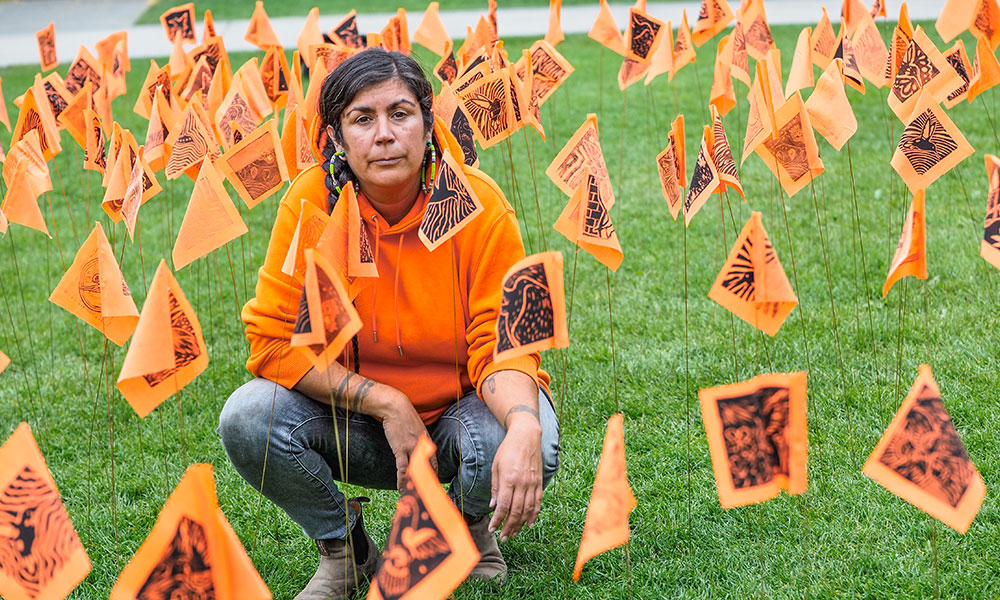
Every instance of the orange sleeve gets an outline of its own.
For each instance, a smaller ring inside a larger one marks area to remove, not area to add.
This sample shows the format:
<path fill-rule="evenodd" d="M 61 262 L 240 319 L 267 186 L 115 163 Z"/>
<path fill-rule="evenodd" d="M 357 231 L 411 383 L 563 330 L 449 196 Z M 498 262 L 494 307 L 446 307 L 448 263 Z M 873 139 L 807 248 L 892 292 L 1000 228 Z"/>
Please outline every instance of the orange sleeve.
<path fill-rule="evenodd" d="M 302 291 L 301 283 L 282 273 L 281 268 L 298 222 L 302 199 L 317 203 L 324 203 L 326 194 L 322 171 L 318 166 L 306 170 L 295 179 L 280 204 L 270 239 L 264 263 L 259 270 L 255 296 L 244 305 L 242 315 L 250 348 L 250 354 L 246 364 L 248 371 L 255 376 L 265 378 L 290 389 L 308 372 L 312 365 L 304 355 L 290 347 L 290 340 Z"/>

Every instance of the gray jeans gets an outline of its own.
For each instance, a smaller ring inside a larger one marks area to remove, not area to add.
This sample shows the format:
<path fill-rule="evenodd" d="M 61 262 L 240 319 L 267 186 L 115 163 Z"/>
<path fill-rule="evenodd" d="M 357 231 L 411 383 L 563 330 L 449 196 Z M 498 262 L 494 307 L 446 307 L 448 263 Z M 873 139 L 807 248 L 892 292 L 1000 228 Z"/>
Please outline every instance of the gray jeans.
<path fill-rule="evenodd" d="M 342 481 L 368 488 L 396 489 L 396 463 L 380 422 L 369 416 L 336 408 L 336 422 L 331 407 L 260 377 L 241 386 L 230 396 L 220 415 L 218 431 L 227 454 L 235 468 L 247 482 L 286 512 L 311 539 L 346 539 L 348 518 L 352 529 L 356 518 L 335 482 Z M 490 513 L 492 462 L 506 432 L 474 390 L 452 405 L 426 430 L 437 447 L 438 478 L 449 485 L 448 495 L 469 516 L 478 517 Z M 538 401 L 542 435 L 543 483 L 547 485 L 559 466 L 559 425 L 550 398 L 540 389 Z M 348 476 L 342 474 L 338 457 L 338 437 Z"/>

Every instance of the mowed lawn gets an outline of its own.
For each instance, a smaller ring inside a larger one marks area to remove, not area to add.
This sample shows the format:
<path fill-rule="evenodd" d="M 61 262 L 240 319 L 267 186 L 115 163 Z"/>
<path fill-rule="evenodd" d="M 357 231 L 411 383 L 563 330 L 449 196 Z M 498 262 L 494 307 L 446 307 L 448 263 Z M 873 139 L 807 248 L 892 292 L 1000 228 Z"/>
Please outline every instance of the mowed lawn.
<path fill-rule="evenodd" d="M 759 158 L 750 157 L 740 171 L 747 198 L 713 196 L 687 229 L 671 219 L 660 190 L 654 162 L 678 109 L 686 118 L 689 175 L 696 157 L 712 74 L 715 40 L 675 77 L 619 92 L 615 78 L 621 59 L 584 36 L 570 36 L 559 48 L 577 70 L 542 110 L 548 142 L 529 131 L 481 153 L 483 169 L 497 180 L 519 213 L 528 250 L 559 249 L 565 257 L 567 295 L 573 297 L 570 350 L 544 354 L 562 418 L 562 468 L 546 492 L 538 525 L 501 546 L 511 569 L 507 584 L 462 585 L 455 598 L 773 598 L 990 597 L 999 589 L 1000 455 L 995 445 L 1000 356 L 996 347 L 1000 273 L 979 257 L 987 185 L 982 155 L 1000 148 L 985 108 L 997 120 L 996 90 L 949 111 L 977 152 L 927 190 L 929 280 L 904 279 L 883 299 L 880 292 L 911 196 L 887 163 L 902 127 L 885 105 L 886 90 L 849 91 L 860 129 L 840 154 L 818 140 L 827 172 L 789 200 Z M 14 362 L 0 377 L 0 439 L 24 419 L 31 424 L 95 568 L 72 598 L 105 599 L 118 574 L 147 535 L 163 503 L 190 463 L 213 462 L 221 506 L 276 598 L 292 598 L 315 568 L 315 549 L 290 520 L 245 484 L 229 464 L 215 433 L 218 414 L 231 391 L 249 378 L 238 308 L 251 296 L 279 199 L 275 196 L 249 212 L 241 205 L 251 233 L 178 272 L 177 279 L 197 311 L 212 361 L 200 377 L 141 421 L 113 387 L 126 351 L 103 343 L 102 335 L 46 300 L 96 220 L 100 220 L 121 254 L 125 228 L 112 226 L 102 211 L 100 177 L 81 170 L 82 152 L 64 135 L 64 152 L 51 163 L 54 192 L 40 199 L 54 239 L 15 225 L 0 244 L 0 347 Z M 726 511 L 719 506 L 696 390 L 748 378 L 758 373 L 799 370 L 809 373 L 809 488 L 805 494 Z M 989 493 L 968 534 L 959 535 L 868 479 L 860 469 L 910 387 L 920 363 L 930 363 L 948 409 Z M 552 158 L 590 112 L 595 111 L 617 201 L 612 213 L 626 259 L 610 280 L 604 267 L 551 229 L 567 199 L 543 174 Z M 801 302 L 772 340 L 707 299 L 707 292 L 751 210 L 762 211 L 765 226 Z M 629 480 L 638 499 L 630 544 L 590 561 L 579 584 L 570 581 L 607 418 L 618 410 L 624 413 Z M 137 243 L 125 241 L 122 268 L 139 307 L 160 258 L 168 259 L 193 183 L 181 178 L 141 209 Z M 131 110 L 148 63 L 134 59 L 129 95 L 113 104 L 118 122 L 144 140 L 147 125 Z M 365 519 L 380 545 L 387 536 L 397 493 L 365 490 L 374 500 Z M 730 141 L 739 156 L 746 121 L 745 86 L 735 83 L 742 104 L 724 119 Z M 29 85 L 34 68 L 0 70 L 8 103 Z M 774 28 L 787 73 L 799 28 Z M 511 39 L 506 44 L 512 57 L 533 40 Z M 436 59 L 420 47 L 415 54 L 428 70 Z M 237 68 L 249 55 L 232 56 Z"/>

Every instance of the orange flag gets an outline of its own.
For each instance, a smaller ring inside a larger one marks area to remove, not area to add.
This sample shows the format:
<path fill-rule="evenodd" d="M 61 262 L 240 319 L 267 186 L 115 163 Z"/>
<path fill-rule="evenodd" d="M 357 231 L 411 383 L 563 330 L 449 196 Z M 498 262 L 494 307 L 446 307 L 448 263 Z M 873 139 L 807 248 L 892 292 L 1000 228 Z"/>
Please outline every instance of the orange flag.
<path fill-rule="evenodd" d="M 9 132 L 11 128 L 6 102 L 3 95 L 2 89 L 2 85 L 0 85 L 0 123 L 4 124 Z M 2 78 L 0 78 L 0 84 L 2 84 Z"/>
<path fill-rule="evenodd" d="M 841 28 L 838 40 L 837 50 L 835 51 L 834 58 L 840 58 L 843 62 L 842 72 L 845 78 L 846 83 L 863 95 L 866 93 L 864 81 L 858 62 L 858 58 L 851 40 Z"/>
<path fill-rule="evenodd" d="M 445 56 L 449 52 L 448 48 L 451 40 L 439 15 L 439 4 L 436 0 L 429 3 L 421 21 L 414 33 L 413 40 L 427 48 L 439 56 Z"/>
<path fill-rule="evenodd" d="M 975 4 L 974 14 L 969 29 L 976 38 L 984 40 L 994 52 L 1000 42 L 1000 4 L 995 0 L 977 0 Z"/>
<path fill-rule="evenodd" d="M 707 136 L 711 135 L 711 127 L 705 126 L 698 155 L 691 178 L 690 184 L 684 203 L 685 227 L 689 225 L 694 216 L 706 202 L 708 198 L 720 185 L 719 173 L 710 154 Z"/>
<path fill-rule="evenodd" d="M 922 90 L 926 90 L 934 101 L 941 102 L 949 91 L 954 89 L 960 78 L 919 25 L 914 32 L 888 96 L 888 105 L 900 120 L 906 122 L 911 119 L 916 104 Z"/>
<path fill-rule="evenodd" d="M 273 29 L 265 9 L 261 0 L 257 0 L 253 13 L 244 36 L 244 40 L 259 47 L 263 50 L 267 50 L 268 46 L 280 46 L 281 43 Z"/>
<path fill-rule="evenodd" d="M 811 29 L 807 27 L 802 29 L 799 35 L 785 88 L 784 97 L 789 97 L 796 91 L 814 86 L 813 62 L 810 49 L 810 37 Z"/>
<path fill-rule="evenodd" d="M 320 372 L 326 371 L 337 359 L 350 339 L 361 329 L 362 323 L 351 301 L 340 274 L 320 251 L 308 248 L 304 252 L 306 266 L 303 294 L 290 342 L 291 347 L 298 349 L 313 365 Z"/>
<path fill-rule="evenodd" d="M 316 247 L 330 219 L 328 214 L 314 204 L 305 199 L 301 199 L 299 217 L 281 269 L 282 273 L 295 279 L 301 286 L 304 282 L 305 268 L 304 250 Z"/>
<path fill-rule="evenodd" d="M 172 148 L 165 143 L 171 131 L 176 125 L 173 119 L 173 113 L 166 104 L 163 93 L 156 93 L 154 103 L 145 140 L 145 157 L 151 169 L 155 172 L 164 170 Z"/>
<path fill-rule="evenodd" d="M 127 74 L 131 69 L 129 57 L 127 51 L 127 42 L 124 31 L 110 36 L 102 41 L 116 40 L 107 59 L 104 55 L 99 41 L 97 46 L 100 56 L 100 60 L 105 70 L 109 96 L 111 99 L 127 94 Z"/>
<path fill-rule="evenodd" d="M 552 46 L 543 40 L 537 40 L 530 48 L 530 64 L 532 76 L 531 94 L 534 102 L 539 106 L 543 105 L 568 78 L 575 70 L 568 60 Z M 517 67 L 520 73 L 522 61 L 519 60 Z"/>
<path fill-rule="evenodd" d="M 138 95 L 133 110 L 137 114 L 146 119 L 150 118 L 154 99 L 158 88 L 168 101 L 172 100 L 170 70 L 169 65 L 164 65 L 161 69 L 154 60 L 151 60 L 149 70 Z M 196 76 L 191 83 L 200 82 L 200 69 L 195 69 Z M 190 100 L 190 95 L 185 97 Z"/>
<path fill-rule="evenodd" d="M 742 82 L 748 87 L 752 84 L 749 72 L 749 62 L 744 28 L 741 20 L 737 20 L 732 36 L 732 55 L 731 72 L 733 77 Z"/>
<path fill-rule="evenodd" d="M 944 55 L 946 60 L 949 64 L 958 74 L 960 78 L 956 83 L 955 88 L 950 91 L 946 96 L 944 102 L 945 109 L 949 109 L 967 98 L 971 76 L 970 77 L 971 67 L 963 42 L 960 38 Z"/>
<path fill-rule="evenodd" d="M 185 109 L 177 127 L 170 133 L 166 143 L 172 147 L 172 151 L 164 172 L 168 180 L 176 179 L 186 172 L 193 179 L 192 173 L 199 167 L 202 160 L 207 156 L 216 159 L 219 155 L 218 145 L 208 123 L 208 120 L 199 102 L 191 102 Z"/>
<path fill-rule="evenodd" d="M 860 15 L 858 26 L 851 41 L 851 45 L 861 75 L 877 88 L 882 88 L 885 78 L 885 68 L 888 58 L 888 50 L 883 40 L 878 28 L 873 19 L 868 13 L 864 12 Z"/>
<path fill-rule="evenodd" d="M 600 0 L 600 7 L 598 16 L 588 34 L 589 37 L 616 53 L 623 56 L 626 54 L 625 39 L 615 21 L 608 5 L 607 0 Z"/>
<path fill-rule="evenodd" d="M 421 435 L 411 455 L 403 488 L 400 494 L 388 539 L 367 596 L 367 600 L 382 600 L 386 598 L 400 600 L 444 600 L 460 585 L 479 561 L 480 556 L 461 514 L 441 487 L 430 461 L 437 449 L 427 435 Z"/>
<path fill-rule="evenodd" d="M 247 227 L 224 187 L 220 176 L 212 160 L 203 161 L 173 248 L 172 257 L 175 269 L 179 270 L 203 256 L 248 232 Z"/>
<path fill-rule="evenodd" d="M 629 8 L 629 21 L 626 38 L 628 42 L 626 50 L 626 57 L 644 64 L 648 64 L 663 35 L 664 23 L 635 8 Z"/>
<path fill-rule="evenodd" d="M 204 41 L 210 38 L 217 36 L 216 29 L 214 25 L 214 19 L 211 10 L 205 10 L 203 20 L 203 27 L 202 40 Z"/>
<path fill-rule="evenodd" d="M 976 8 L 976 0 L 945 0 L 940 15 L 935 23 L 935 27 L 942 40 L 947 43 L 968 29 L 973 19 L 974 12 Z"/>
<path fill-rule="evenodd" d="M 185 79 L 190 73 L 194 65 L 192 60 L 185 52 L 183 46 L 183 39 L 179 36 L 175 36 L 173 43 L 173 48 L 167 64 L 170 69 L 171 79 L 175 81 Z"/>
<path fill-rule="evenodd" d="M 847 36 L 853 36 L 860 24 L 860 21 L 863 15 L 870 15 L 870 12 L 862 0 L 843 0 L 841 10 L 841 22 Z"/>
<path fill-rule="evenodd" d="M 978 40 L 977 45 L 976 55 L 971 68 L 968 98 L 970 103 L 980 94 L 1000 83 L 1000 63 L 987 44 L 982 40 Z"/>
<path fill-rule="evenodd" d="M 176 36 L 180 35 L 183 42 L 196 43 L 196 35 L 194 29 L 195 18 L 194 3 L 187 3 L 185 4 L 173 7 L 162 13 L 159 19 L 165 31 L 168 40 L 173 42 Z"/>
<path fill-rule="evenodd" d="M 58 130 L 53 115 L 46 98 L 37 98 L 34 85 L 25 92 L 16 124 L 12 133 L 10 142 L 12 146 L 23 138 L 31 131 L 38 131 L 38 142 L 46 162 L 62 151 Z"/>
<path fill-rule="evenodd" d="M 668 76 L 668 80 L 672 80 L 682 67 L 695 62 L 696 54 L 691 39 L 691 35 L 686 16 L 686 9 L 682 11 L 682 20 L 677 32 L 673 45 L 672 64 L 672 68 Z"/>
<path fill-rule="evenodd" d="M 751 4 L 742 14 L 741 19 L 743 24 L 748 54 L 756 60 L 762 60 L 774 46 L 772 35 L 768 24 L 764 7 L 764 2 L 758 1 Z"/>
<path fill-rule="evenodd" d="M 961 132 L 936 101 L 932 99 L 929 90 L 921 93 L 913 111 L 913 116 L 903 131 L 895 152 L 890 163 L 912 192 L 928 188 L 936 179 L 951 169 L 973 153 L 973 149 Z"/>
<path fill-rule="evenodd" d="M 812 126 L 838 152 L 857 130 L 857 120 L 845 92 L 841 59 L 834 59 L 819 78 L 811 95 L 804 104 Z"/>
<path fill-rule="evenodd" d="M 574 568 L 573 581 L 579 581 L 584 564 L 592 558 L 628 542 L 630 536 L 629 517 L 637 502 L 627 479 L 623 418 L 623 414 L 619 413 L 610 417 L 607 425 L 601 455 L 595 476 L 593 488 L 586 515 L 583 533 Z"/>
<path fill-rule="evenodd" d="M 882 290 L 883 298 L 887 295 L 893 284 L 904 276 L 914 276 L 920 279 L 927 279 L 926 248 L 926 228 L 925 195 L 924 190 L 917 190 L 914 194 L 913 199 L 905 220 L 900 240 L 889 269 L 887 278 Z"/>
<path fill-rule="evenodd" d="M 905 399 L 862 469 L 866 475 L 896 495 L 961 533 L 965 533 L 981 507 L 986 491 L 982 478 L 972 462 L 952 420 L 943 403 L 940 391 L 927 364 L 919 366 L 919 374 Z"/>
<path fill-rule="evenodd" d="M 496 323 L 496 341 L 493 360 L 499 362 L 520 357 L 547 349 L 568 347 L 569 341 L 567 330 L 563 281 L 563 257 L 557 250 L 527 256 L 512 266 L 504 276 L 501 292 L 501 304 Z"/>
<path fill-rule="evenodd" d="M 13 144 L 3 165 L 3 179 L 8 187 L 0 209 L 9 223 L 16 223 L 48 234 L 45 221 L 36 201 L 41 194 L 52 190 L 48 167 L 38 142 L 38 130 L 31 130 L 20 140 Z"/>
<path fill-rule="evenodd" d="M 762 64 L 759 61 L 755 67 L 755 77 L 748 91 L 747 99 L 749 107 L 741 164 L 749 157 L 762 142 L 773 134 L 775 126 L 774 108 L 768 97 L 768 85 L 764 83 L 767 79 L 766 70 L 762 68 Z"/>
<path fill-rule="evenodd" d="M 0 373 L 4 372 L 10 364 L 10 358 L 1 351 L 0 352 Z M 0 227 L 4 232 L 6 231 L 5 222 L 2 212 L 0 212 Z"/>
<path fill-rule="evenodd" d="M 724 509 L 758 503 L 777 497 L 782 489 L 791 494 L 803 494 L 807 488 L 808 431 L 807 426 L 807 374 L 803 372 L 762 374 L 742 382 L 699 390 L 699 397 L 720 503 Z"/>
<path fill-rule="evenodd" d="M 448 130 L 455 138 L 463 150 L 463 161 L 466 165 L 477 166 L 479 162 L 475 145 L 474 134 L 467 115 L 459 102 L 450 85 L 442 85 L 440 92 L 435 98 L 433 105 L 433 109 L 436 116 L 441 119 Z"/>
<path fill-rule="evenodd" d="M 233 85 L 238 80 L 242 82 L 243 88 L 246 92 L 248 101 L 250 105 L 262 119 L 269 116 L 274 112 L 258 66 L 257 58 L 253 57 L 243 64 L 233 77 Z"/>
<path fill-rule="evenodd" d="M 270 119 L 228 150 L 219 160 L 219 169 L 250 209 L 278 191 L 289 178 L 278 134 L 276 119 Z"/>
<path fill-rule="evenodd" d="M 84 154 L 84 169 L 99 172 L 103 175 L 106 171 L 107 163 L 104 132 L 99 115 L 89 108 L 84 111 L 85 119 L 87 124 L 86 135 L 86 144 Z"/>
<path fill-rule="evenodd" d="M 140 171 L 139 177 L 140 203 L 144 203 L 162 190 L 152 170 L 140 154 L 140 150 L 131 132 L 125 130 L 119 132 L 117 147 L 113 138 L 111 156 L 114 160 L 113 167 L 107 172 L 108 182 L 102 203 L 102 207 L 115 224 L 122 219 L 125 202 L 129 195 L 129 190 L 136 168 Z M 138 211 L 138 203 L 129 209 Z"/>
<path fill-rule="evenodd" d="M 596 178 L 601 188 L 601 198 L 609 209 L 614 205 L 615 199 L 598 136 L 597 116 L 591 113 L 549 165 L 545 173 L 563 193 L 571 196 L 575 194 L 586 177 L 588 171 Z"/>
<path fill-rule="evenodd" d="M 140 417 L 144 417 L 165 400 L 189 383 L 208 366 L 209 358 L 199 322 L 195 313 L 166 264 L 165 258 L 161 260 L 151 284 L 131 343 L 117 381 L 118 389 Z"/>
<path fill-rule="evenodd" d="M 135 600 L 163 594 L 178 595 L 189 589 L 203 597 L 221 600 L 270 600 L 271 595 L 219 506 L 216 494 L 212 464 L 202 463 L 189 466 L 177 486 L 165 503 L 150 533 L 118 578 L 110 593 L 110 600 Z"/>
<path fill-rule="evenodd" d="M 885 68 L 884 85 L 891 86 L 895 80 L 898 70 L 902 63 L 912 38 L 912 30 L 907 31 L 903 27 L 902 22 L 894 28 L 888 49 L 887 63 Z M 901 8 L 901 18 L 905 16 L 905 2 Z"/>
<path fill-rule="evenodd" d="M 418 237 L 429 251 L 433 251 L 456 234 L 467 224 L 481 213 L 484 209 L 462 169 L 462 165 L 446 150 L 442 150 L 439 156 L 439 162 L 425 213 L 419 228 Z"/>
<path fill-rule="evenodd" d="M 623 62 L 621 76 L 624 85 L 623 89 L 644 75 L 645 77 L 644 85 L 648 86 L 658 76 L 665 73 L 669 74 L 673 69 L 673 52 L 674 46 L 671 23 L 668 19 L 662 31 L 662 38 L 656 45 L 649 60 L 647 66 L 630 58 L 626 58 Z M 715 81 L 713 81 L 713 90 L 714 92 Z"/>
<path fill-rule="evenodd" d="M 686 167 L 686 154 L 685 133 L 684 118 L 683 114 L 678 114 L 671 124 L 671 128 L 668 134 L 668 139 L 673 146 L 677 173 L 678 182 L 682 188 L 687 186 Z"/>
<path fill-rule="evenodd" d="M 776 334 L 787 317 L 797 304 L 797 299 L 763 226 L 760 212 L 754 211 L 739 235 L 723 267 L 709 292 L 708 296 L 738 317 L 772 337 Z"/>
<path fill-rule="evenodd" d="M 102 64 L 87 50 L 85 46 L 81 45 L 77 55 L 67 72 L 65 79 L 65 85 L 67 90 L 72 94 L 76 94 L 83 86 L 88 79 L 93 83 L 95 93 L 102 87 L 104 80 L 102 73 L 104 70 Z"/>
<path fill-rule="evenodd" d="M 358 31 L 356 12 L 353 8 L 330 32 L 330 37 L 346 46 L 357 49 L 365 49 L 365 38 Z"/>
<path fill-rule="evenodd" d="M 656 157 L 658 171 L 660 178 L 662 193 L 672 216 L 676 220 L 681 208 L 683 188 L 680 183 L 678 175 L 679 169 L 673 136 L 670 136 L 665 149 Z"/>
<path fill-rule="evenodd" d="M 287 170 L 290 178 L 294 179 L 299 173 L 314 162 L 310 148 L 306 137 L 305 126 L 298 114 L 301 106 L 286 109 L 280 143 Z"/>
<path fill-rule="evenodd" d="M 455 81 L 458 75 L 458 66 L 453 47 L 453 43 L 450 39 L 446 41 L 441 59 L 437 62 L 433 70 L 436 77 L 443 83 L 449 84 Z"/>
<path fill-rule="evenodd" d="M 692 31 L 692 42 L 699 47 L 716 35 L 726 29 L 730 23 L 735 20 L 735 15 L 726 0 L 703 0 L 698 19 Z"/>
<path fill-rule="evenodd" d="M 723 115 L 727 114 L 736 104 L 735 90 L 731 75 L 732 55 L 733 49 L 731 36 L 725 36 L 719 40 L 715 62 L 709 104 Z"/>
<path fill-rule="evenodd" d="M 837 37 L 834 31 L 825 7 L 822 8 L 823 15 L 817 26 L 813 29 L 810 38 L 811 59 L 815 65 L 822 69 L 826 69 L 829 63 L 833 60 L 836 49 L 837 41 Z"/>
<path fill-rule="evenodd" d="M 73 314 L 99 331 L 118 346 L 123 346 L 134 331 L 139 320 L 139 313 L 100 223 L 96 221 L 92 232 L 77 253 L 74 261 L 49 297 L 50 301 Z"/>
<path fill-rule="evenodd" d="M 57 57 L 54 36 L 54 23 L 50 22 L 46 27 L 36 33 L 35 35 L 39 50 L 40 58 L 40 64 L 42 72 L 51 70 L 57 67 L 59 63 Z"/>
<path fill-rule="evenodd" d="M 987 204 L 984 237 L 981 243 L 980 255 L 988 262 L 1000 270 L 1000 158 L 991 154 L 986 154 L 985 159 L 989 185 L 987 195 Z"/>
<path fill-rule="evenodd" d="M 518 127 L 511 95 L 511 84 L 507 71 L 496 71 L 482 78 L 458 93 L 464 108 L 469 117 L 475 136 L 481 147 L 485 149 L 509 137 Z"/>
<path fill-rule="evenodd" d="M 544 40 L 554 47 L 565 39 L 561 27 L 561 14 L 562 0 L 549 0 L 549 19 L 548 28 Z"/>
<path fill-rule="evenodd" d="M 818 148 L 808 114 L 799 93 L 795 92 L 775 113 L 776 124 L 773 135 L 761 143 L 755 150 L 776 177 L 787 195 L 791 197 L 824 171 Z"/>
<path fill-rule="evenodd" d="M 870 14 L 873 19 L 879 17 L 887 18 L 886 9 L 884 0 L 874 0 L 871 7 Z"/>
<path fill-rule="evenodd" d="M 599 179 L 588 170 L 553 227 L 566 238 L 594 256 L 597 260 L 613 271 L 617 271 L 623 259 L 623 255 L 615 228 L 611 220 L 610 209 L 611 205 L 605 201 Z"/>
<path fill-rule="evenodd" d="M 297 48 L 300 56 L 306 64 L 307 69 L 312 67 L 312 56 L 311 47 L 317 45 L 324 44 L 323 34 L 319 28 L 319 11 L 318 7 L 312 7 L 309 12 L 305 23 L 297 39 Z"/>
<path fill-rule="evenodd" d="M 21 423 L 0 448 L 0 512 L 3 516 L 3 534 L 0 538 L 0 556 L 4 556 L 3 569 L 0 573 L 0 596 L 9 600 L 28 600 L 66 598 L 91 571 L 91 563 L 71 521 L 47 464 L 27 423 Z"/>
<path fill-rule="evenodd" d="M 83 111 L 92 105 L 91 83 L 87 82 L 81 90 L 70 100 L 57 118 L 57 123 L 67 130 L 81 148 L 86 148 L 86 134 L 87 122 Z"/>
<path fill-rule="evenodd" d="M 714 105 L 710 107 L 713 123 L 711 128 L 706 131 L 708 149 L 710 154 L 710 158 L 716 169 L 720 182 L 714 192 L 723 193 L 727 191 L 727 186 L 733 188 L 745 199 L 737 168 L 725 133 L 725 129 L 720 114 Z"/>
<path fill-rule="evenodd" d="M 134 233 L 137 220 L 137 213 L 142 202 L 143 152 L 140 147 L 137 159 L 133 163 L 128 177 L 128 181 L 125 193 L 122 202 L 120 213 L 130 239 L 134 241 Z"/>
<path fill-rule="evenodd" d="M 380 33 L 380 43 L 387 51 L 398 51 L 408 55 L 410 54 L 412 47 L 410 41 L 405 9 L 399 8 L 396 14 L 391 17 Z"/>

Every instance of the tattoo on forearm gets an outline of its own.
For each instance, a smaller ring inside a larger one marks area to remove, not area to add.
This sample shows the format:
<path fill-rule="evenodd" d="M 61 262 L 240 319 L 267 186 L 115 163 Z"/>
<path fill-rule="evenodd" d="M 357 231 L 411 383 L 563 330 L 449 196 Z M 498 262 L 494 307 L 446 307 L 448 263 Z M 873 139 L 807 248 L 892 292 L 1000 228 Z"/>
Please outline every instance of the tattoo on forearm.
<path fill-rule="evenodd" d="M 496 392 L 496 383 L 494 379 L 494 375 L 492 375 L 486 380 L 485 384 L 492 395 Z"/>
<path fill-rule="evenodd" d="M 533 415 L 536 419 L 540 421 L 539 414 L 537 410 L 526 405 L 519 404 L 510 408 L 504 418 L 504 428 L 507 429 L 507 423 L 511 415 L 518 412 L 525 412 Z"/>
<path fill-rule="evenodd" d="M 355 374 L 348 373 L 342 377 L 338 383 L 331 388 L 331 399 L 336 406 L 347 409 L 348 411 L 363 412 L 364 403 L 376 382 Z"/>

